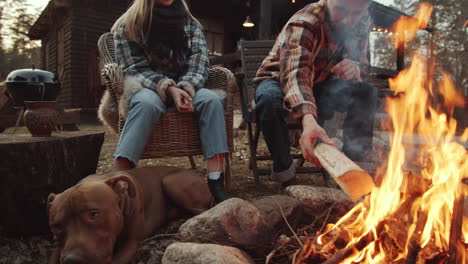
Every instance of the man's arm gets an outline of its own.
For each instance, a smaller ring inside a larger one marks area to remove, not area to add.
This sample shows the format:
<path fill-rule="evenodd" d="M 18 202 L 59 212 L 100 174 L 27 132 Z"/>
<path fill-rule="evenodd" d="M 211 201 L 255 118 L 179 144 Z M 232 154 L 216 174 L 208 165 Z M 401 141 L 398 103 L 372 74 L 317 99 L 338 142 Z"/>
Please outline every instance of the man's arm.
<path fill-rule="evenodd" d="M 280 81 L 285 94 L 285 100 L 291 109 L 295 118 L 301 118 L 303 130 L 300 140 L 301 151 L 305 159 L 317 165 L 320 165 L 313 152 L 314 147 L 317 139 L 321 139 L 325 143 L 333 145 L 333 141 L 328 136 L 323 128 L 316 122 L 317 108 L 313 94 L 313 84 L 314 72 L 313 63 L 319 51 L 320 39 L 320 29 L 318 25 L 312 25 L 303 21 L 293 21 L 288 24 L 285 29 L 285 42 L 280 48 Z"/>
<path fill-rule="evenodd" d="M 313 63 L 319 50 L 320 34 L 320 26 L 301 20 L 296 21 L 292 20 L 286 25 L 284 31 L 284 43 L 281 43 L 279 64 L 280 72 L 280 82 L 285 95 L 285 107 L 292 111 L 294 118 L 299 118 L 306 114 L 311 114 L 317 117 L 317 108 L 313 94 L 313 86 L 314 70 Z"/>
<path fill-rule="evenodd" d="M 319 161 L 316 157 L 314 153 L 314 147 L 318 139 L 319 139 L 324 143 L 331 145 L 334 145 L 334 143 L 329 137 L 326 132 L 317 122 L 315 118 L 312 114 L 305 114 L 302 118 L 303 131 L 301 136 L 300 141 L 301 152 L 306 160 L 313 163 L 318 166 L 321 166 Z"/>

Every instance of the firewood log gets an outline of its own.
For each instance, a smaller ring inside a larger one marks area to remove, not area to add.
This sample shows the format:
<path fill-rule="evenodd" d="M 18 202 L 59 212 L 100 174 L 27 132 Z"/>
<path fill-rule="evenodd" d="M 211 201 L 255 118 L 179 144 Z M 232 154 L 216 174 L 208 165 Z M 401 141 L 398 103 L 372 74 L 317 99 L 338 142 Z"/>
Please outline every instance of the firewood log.
<path fill-rule="evenodd" d="M 355 200 L 366 194 L 370 193 L 374 185 L 372 177 L 365 171 L 352 161 L 336 148 L 328 144 L 320 143 L 315 148 L 314 153 L 324 168 L 332 177 L 343 190 L 351 199 Z"/>

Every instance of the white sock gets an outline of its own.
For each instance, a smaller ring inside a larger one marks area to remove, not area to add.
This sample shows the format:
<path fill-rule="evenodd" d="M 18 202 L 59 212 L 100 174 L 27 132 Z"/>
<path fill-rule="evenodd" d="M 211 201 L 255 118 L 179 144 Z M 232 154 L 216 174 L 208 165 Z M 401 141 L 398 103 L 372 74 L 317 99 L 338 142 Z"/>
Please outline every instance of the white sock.
<path fill-rule="evenodd" d="M 208 179 L 213 180 L 217 180 L 221 177 L 221 173 L 223 172 L 209 172 L 208 175 Z"/>

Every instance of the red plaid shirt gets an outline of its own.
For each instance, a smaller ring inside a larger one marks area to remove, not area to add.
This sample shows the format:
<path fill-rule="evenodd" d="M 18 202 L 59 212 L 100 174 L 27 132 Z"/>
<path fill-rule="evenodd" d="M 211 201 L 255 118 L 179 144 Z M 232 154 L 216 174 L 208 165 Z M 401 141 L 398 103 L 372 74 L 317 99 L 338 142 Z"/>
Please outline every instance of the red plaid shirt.
<path fill-rule="evenodd" d="M 298 118 L 310 113 L 317 117 L 317 108 L 313 94 L 313 85 L 332 77 L 331 68 L 343 59 L 348 58 L 360 64 L 361 70 L 361 78 L 365 79 L 369 68 L 368 55 L 368 41 L 370 26 L 370 21 L 367 11 L 347 35 L 346 40 L 339 42 L 332 39 L 332 33 L 327 18 L 326 0 L 321 0 L 320 2 L 309 4 L 291 17 L 280 33 L 272 49 L 258 70 L 254 82 L 257 84 L 266 79 L 274 79 L 279 80 L 285 95 L 283 106 L 292 113 L 294 118 Z"/>

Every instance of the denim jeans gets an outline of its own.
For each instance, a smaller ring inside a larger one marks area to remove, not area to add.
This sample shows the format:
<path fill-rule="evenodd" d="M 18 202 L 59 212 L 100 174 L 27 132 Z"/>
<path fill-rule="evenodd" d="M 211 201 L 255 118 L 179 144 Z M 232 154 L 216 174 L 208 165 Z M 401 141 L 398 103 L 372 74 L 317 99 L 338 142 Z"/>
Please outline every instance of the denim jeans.
<path fill-rule="evenodd" d="M 149 89 L 144 88 L 133 94 L 129 101 L 128 116 L 122 131 L 117 148 L 114 154 L 114 158 L 121 157 L 127 158 L 135 165 L 137 165 L 149 137 L 155 125 L 167 110 L 166 104 L 161 99 L 158 94 Z M 224 115 L 224 109 L 222 99 L 215 93 L 208 89 L 202 88 L 197 91 L 193 100 L 194 113 L 198 119 L 200 132 L 200 137 L 204 159 L 208 159 L 217 154 L 228 152 L 227 139 Z"/>
<path fill-rule="evenodd" d="M 319 83 L 314 86 L 314 95 L 318 109 L 318 122 L 322 127 L 326 120 L 332 118 L 335 111 L 347 113 L 343 126 L 344 141 L 343 152 L 352 160 L 358 162 L 363 161 L 372 148 L 373 127 L 377 98 L 377 89 L 373 86 L 365 82 L 355 83 L 350 82 L 339 79 L 332 79 Z M 256 111 L 258 123 L 261 129 L 268 148 L 273 160 L 273 172 L 280 172 L 287 169 L 291 166 L 292 160 L 290 153 L 290 146 L 289 135 L 287 125 L 285 118 L 288 113 L 283 107 L 283 102 L 284 94 L 278 81 L 272 79 L 268 79 L 261 82 L 256 88 L 255 93 Z"/>

